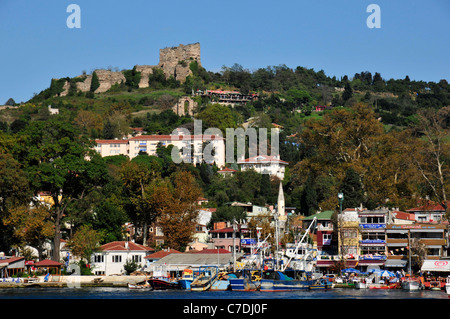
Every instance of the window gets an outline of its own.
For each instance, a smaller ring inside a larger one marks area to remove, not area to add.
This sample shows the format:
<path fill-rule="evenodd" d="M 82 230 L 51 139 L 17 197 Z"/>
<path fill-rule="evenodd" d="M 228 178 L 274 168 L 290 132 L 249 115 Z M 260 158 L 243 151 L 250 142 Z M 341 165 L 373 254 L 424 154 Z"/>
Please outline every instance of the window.
<path fill-rule="evenodd" d="M 132 257 L 132 261 L 137 262 L 135 263 L 139 263 L 143 260 L 141 258 L 143 257 L 140 255 L 133 255 Z"/>
<path fill-rule="evenodd" d="M 100 263 L 104 262 L 104 255 L 94 255 L 94 263 Z"/>
<path fill-rule="evenodd" d="M 329 245 L 331 244 L 332 234 L 323 234 L 323 245 Z"/>
<path fill-rule="evenodd" d="M 357 230 L 355 229 L 345 229 L 344 228 L 343 233 L 344 238 L 356 238 L 357 236 Z"/>
<path fill-rule="evenodd" d="M 122 261 L 122 256 L 120 255 L 113 255 L 112 258 L 112 262 L 117 263 L 123 262 Z"/>

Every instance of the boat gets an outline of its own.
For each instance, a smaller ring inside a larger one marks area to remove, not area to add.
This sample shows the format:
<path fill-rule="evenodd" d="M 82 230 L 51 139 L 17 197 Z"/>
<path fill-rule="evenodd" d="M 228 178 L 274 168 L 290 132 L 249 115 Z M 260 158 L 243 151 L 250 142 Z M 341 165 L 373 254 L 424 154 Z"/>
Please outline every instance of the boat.
<path fill-rule="evenodd" d="M 168 278 L 162 278 L 164 277 L 156 278 L 156 277 L 147 280 L 153 289 L 154 290 L 158 290 L 177 289 L 181 289 L 181 287 L 178 282 L 174 281 L 172 281 Z"/>
<path fill-rule="evenodd" d="M 204 291 L 209 290 L 212 285 L 216 279 L 218 275 L 219 271 L 217 266 L 201 266 L 199 269 L 199 274 L 190 285 L 191 292 L 192 291 Z"/>
<path fill-rule="evenodd" d="M 232 292 L 233 291 L 255 291 L 259 290 L 261 282 L 261 271 L 257 270 L 248 270 L 244 269 L 240 277 L 232 278 L 229 279 Z"/>
<path fill-rule="evenodd" d="M 263 277 L 261 280 L 260 291 L 270 292 L 279 291 L 293 291 L 305 289 L 309 289 L 315 282 L 307 272 L 297 273 L 294 278 L 287 275 L 283 272 L 279 271 L 272 271 L 270 272 L 264 272 Z"/>
<path fill-rule="evenodd" d="M 214 291 L 224 291 L 229 290 L 231 289 L 230 280 L 232 278 L 237 278 L 237 277 L 234 273 L 220 272 L 217 277 L 212 284 L 209 290 Z"/>
<path fill-rule="evenodd" d="M 368 287 L 370 289 L 395 289 L 399 288 L 400 284 L 397 282 L 396 283 L 386 284 L 369 284 Z"/>
<path fill-rule="evenodd" d="M 318 279 L 311 285 L 309 287 L 310 290 L 327 289 L 332 288 L 333 284 L 330 280 L 329 282 L 326 278 L 321 278 L 319 279 Z"/>
<path fill-rule="evenodd" d="M 413 291 L 421 289 L 421 285 L 422 287 L 420 280 L 417 278 L 407 278 L 401 282 L 401 285 L 402 289 L 406 290 Z"/>
<path fill-rule="evenodd" d="M 153 289 L 153 288 L 148 281 L 149 280 L 144 280 L 146 281 L 136 283 L 134 284 L 128 283 L 128 288 L 131 289 Z"/>
<path fill-rule="evenodd" d="M 358 289 L 366 289 L 368 288 L 368 284 L 367 284 L 365 279 L 363 278 L 358 278 L 358 279 L 354 281 L 355 285 L 355 288 Z"/>
<path fill-rule="evenodd" d="M 183 272 L 182 278 L 178 280 L 178 282 L 181 288 L 184 289 L 190 289 L 190 286 L 191 284 L 194 280 L 194 273 L 193 269 L 184 269 Z"/>

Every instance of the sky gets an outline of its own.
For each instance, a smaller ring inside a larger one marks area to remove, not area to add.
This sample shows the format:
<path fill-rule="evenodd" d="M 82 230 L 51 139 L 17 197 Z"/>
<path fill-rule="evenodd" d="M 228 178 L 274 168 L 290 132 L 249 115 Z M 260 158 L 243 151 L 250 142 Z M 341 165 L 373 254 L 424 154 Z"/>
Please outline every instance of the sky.
<path fill-rule="evenodd" d="M 407 74 L 411 80 L 435 81 L 445 79 L 449 82 L 450 64 L 450 0 L 444 0 L 340 0 L 280 0 L 276 1 L 230 0 L 167 0 L 163 1 L 145 0 L 0 0 L 0 106 L 12 97 L 16 102 L 25 102 L 36 94 L 49 87 L 52 78 L 72 77 L 101 68 L 131 69 L 136 65 L 156 65 L 159 61 L 159 50 L 166 47 L 199 42 L 201 47 L 201 64 L 209 71 L 220 71 L 223 66 L 231 67 L 236 62 L 251 71 L 270 66 L 285 65 L 294 69 L 298 66 L 324 71 L 326 75 L 340 77 L 366 71 L 379 72 L 384 79 L 403 79 Z M 73 12 L 67 9 L 71 3 L 80 7 L 80 28 L 69 28 L 66 21 Z M 380 28 L 368 28 L 367 19 L 375 12 L 366 10 L 371 3 L 379 6 Z"/>

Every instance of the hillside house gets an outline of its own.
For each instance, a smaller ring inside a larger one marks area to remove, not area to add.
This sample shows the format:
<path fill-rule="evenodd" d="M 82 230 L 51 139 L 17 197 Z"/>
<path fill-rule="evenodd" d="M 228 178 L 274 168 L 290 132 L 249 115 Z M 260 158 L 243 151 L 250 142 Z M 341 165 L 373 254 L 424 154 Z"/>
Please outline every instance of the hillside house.
<path fill-rule="evenodd" d="M 241 171 L 248 170 L 252 169 L 261 174 L 268 174 L 272 177 L 276 177 L 282 180 L 284 179 L 285 169 L 288 164 L 288 162 L 279 159 L 279 157 L 271 156 L 260 155 L 242 160 L 238 160 L 237 164 L 241 167 Z"/>

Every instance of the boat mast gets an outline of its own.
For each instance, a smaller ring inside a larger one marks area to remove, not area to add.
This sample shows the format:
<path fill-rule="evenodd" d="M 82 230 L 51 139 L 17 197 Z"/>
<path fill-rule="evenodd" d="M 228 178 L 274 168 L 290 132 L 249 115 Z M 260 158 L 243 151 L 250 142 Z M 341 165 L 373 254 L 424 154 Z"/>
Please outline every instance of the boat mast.
<path fill-rule="evenodd" d="M 409 266 L 409 274 L 411 277 L 411 251 L 410 234 L 410 229 L 408 229 L 408 250 Z"/>
<path fill-rule="evenodd" d="M 315 223 L 317 221 L 317 217 L 314 217 L 310 225 L 306 231 L 305 232 L 301 239 L 297 245 L 294 251 L 294 254 L 293 254 L 285 265 L 283 269 L 283 271 L 285 270 L 294 256 L 296 255 L 299 248 L 306 236 L 309 232 L 311 228 Z"/>

